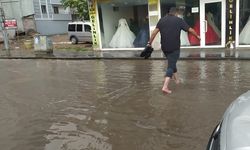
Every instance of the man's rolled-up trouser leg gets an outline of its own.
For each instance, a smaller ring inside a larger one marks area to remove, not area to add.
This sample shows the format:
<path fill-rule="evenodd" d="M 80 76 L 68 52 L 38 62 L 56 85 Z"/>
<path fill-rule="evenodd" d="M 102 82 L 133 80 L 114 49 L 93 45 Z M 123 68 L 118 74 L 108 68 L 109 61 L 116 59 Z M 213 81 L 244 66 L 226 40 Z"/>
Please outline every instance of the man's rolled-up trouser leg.
<path fill-rule="evenodd" d="M 168 77 L 172 78 L 174 72 L 175 73 L 177 72 L 177 68 L 176 64 L 178 59 L 179 59 L 180 54 L 180 50 L 177 50 L 167 55 L 168 63 L 168 67 L 166 73 L 166 77 Z"/>

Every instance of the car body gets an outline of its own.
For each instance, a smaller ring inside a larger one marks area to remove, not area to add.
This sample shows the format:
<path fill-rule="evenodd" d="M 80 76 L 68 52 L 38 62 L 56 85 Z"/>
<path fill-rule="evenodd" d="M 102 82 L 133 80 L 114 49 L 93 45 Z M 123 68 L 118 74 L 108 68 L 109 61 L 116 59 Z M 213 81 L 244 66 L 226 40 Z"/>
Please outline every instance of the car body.
<path fill-rule="evenodd" d="M 247 92 L 243 94 L 234 101 L 231 104 L 227 109 L 224 114 L 222 119 L 219 124 L 218 124 L 214 130 L 212 135 L 211 136 L 207 146 L 207 150 L 250 150 L 250 91 Z"/>
<path fill-rule="evenodd" d="M 70 40 L 72 44 L 77 44 L 79 42 L 92 42 L 91 25 L 91 23 L 89 22 L 77 21 L 79 22 L 72 22 L 68 23 L 68 34 L 69 40 Z"/>

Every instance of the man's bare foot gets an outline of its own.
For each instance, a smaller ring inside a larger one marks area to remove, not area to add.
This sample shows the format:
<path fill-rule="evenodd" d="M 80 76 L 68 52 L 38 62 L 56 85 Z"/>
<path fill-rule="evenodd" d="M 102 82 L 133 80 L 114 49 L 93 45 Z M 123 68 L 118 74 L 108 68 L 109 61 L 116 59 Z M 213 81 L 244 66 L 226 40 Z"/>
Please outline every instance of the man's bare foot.
<path fill-rule="evenodd" d="M 177 85 L 180 84 L 180 79 L 174 79 L 174 80 Z"/>
<path fill-rule="evenodd" d="M 177 74 L 174 74 L 173 77 L 174 80 L 177 85 L 180 84 L 181 81 L 180 80 Z"/>
<path fill-rule="evenodd" d="M 173 92 L 167 88 L 164 88 L 163 86 L 162 91 L 163 92 L 167 94 L 171 94 Z"/>

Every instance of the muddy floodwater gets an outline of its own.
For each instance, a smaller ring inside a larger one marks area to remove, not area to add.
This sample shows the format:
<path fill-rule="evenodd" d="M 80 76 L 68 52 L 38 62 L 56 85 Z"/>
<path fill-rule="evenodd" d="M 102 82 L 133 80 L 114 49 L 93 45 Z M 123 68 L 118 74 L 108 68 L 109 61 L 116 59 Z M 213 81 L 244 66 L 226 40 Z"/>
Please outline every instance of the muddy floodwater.
<path fill-rule="evenodd" d="M 173 93 L 165 96 L 161 91 L 166 64 L 164 60 L 44 60 L 0 60 L 0 150 L 200 150 L 205 149 L 211 132 L 221 118 L 228 105 L 240 95 L 250 89 L 250 61 L 232 61 L 228 60 L 218 61 L 178 61 L 178 67 L 179 73 L 182 83 L 176 86 L 172 80 L 170 87 Z"/>

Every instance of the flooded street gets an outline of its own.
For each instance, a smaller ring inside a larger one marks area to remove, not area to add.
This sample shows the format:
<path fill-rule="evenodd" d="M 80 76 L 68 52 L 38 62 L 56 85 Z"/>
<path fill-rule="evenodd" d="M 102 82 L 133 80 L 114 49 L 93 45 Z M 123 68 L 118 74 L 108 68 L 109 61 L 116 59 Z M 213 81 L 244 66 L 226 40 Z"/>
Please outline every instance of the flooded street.
<path fill-rule="evenodd" d="M 0 146 L 2 150 L 200 150 L 205 149 L 210 135 L 213 129 L 219 121 L 228 105 L 240 95 L 250 89 L 250 61 L 194 61 L 190 60 L 178 62 L 179 73 L 182 83 L 176 86 L 172 80 L 170 87 L 174 92 L 167 96 L 161 92 L 166 64 L 164 60 L 82 60 L 78 61 L 70 60 L 0 60 L 0 139 Z"/>

